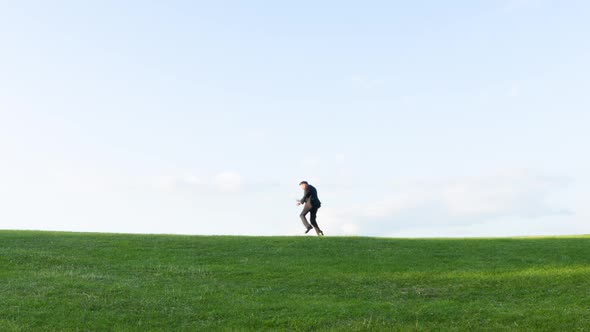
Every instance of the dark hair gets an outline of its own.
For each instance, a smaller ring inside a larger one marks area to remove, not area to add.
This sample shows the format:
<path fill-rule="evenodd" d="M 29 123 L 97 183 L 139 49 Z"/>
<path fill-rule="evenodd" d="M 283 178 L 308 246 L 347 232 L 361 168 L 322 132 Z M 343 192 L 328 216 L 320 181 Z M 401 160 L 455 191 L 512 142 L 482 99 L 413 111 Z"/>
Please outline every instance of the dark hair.
<path fill-rule="evenodd" d="M 302 181 L 298 184 L 301 185 L 303 184 L 308 185 L 308 182 L 306 181 Z"/>

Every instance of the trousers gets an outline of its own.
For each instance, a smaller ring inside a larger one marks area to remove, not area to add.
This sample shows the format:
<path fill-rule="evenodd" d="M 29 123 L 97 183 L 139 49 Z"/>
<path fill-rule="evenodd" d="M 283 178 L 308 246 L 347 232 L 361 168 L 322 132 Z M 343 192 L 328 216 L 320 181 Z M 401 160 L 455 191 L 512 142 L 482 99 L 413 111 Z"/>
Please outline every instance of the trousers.
<path fill-rule="evenodd" d="M 305 203 L 303 209 L 300 214 L 300 217 L 302 222 L 306 228 L 310 228 L 311 227 L 307 220 L 306 216 L 309 212 L 310 214 L 310 220 L 311 224 L 314 228 L 319 229 L 316 218 L 319 207 L 315 207 L 313 206 L 309 203 Z"/>

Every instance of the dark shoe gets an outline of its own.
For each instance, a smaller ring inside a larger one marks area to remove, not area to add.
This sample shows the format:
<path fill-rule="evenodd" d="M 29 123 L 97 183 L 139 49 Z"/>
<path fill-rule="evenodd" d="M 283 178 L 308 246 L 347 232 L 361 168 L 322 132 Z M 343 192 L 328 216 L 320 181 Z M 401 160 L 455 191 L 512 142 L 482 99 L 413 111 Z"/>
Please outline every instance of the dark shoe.
<path fill-rule="evenodd" d="M 306 231 L 305 232 L 306 235 L 312 228 L 313 230 L 313 227 L 308 227 Z"/>
<path fill-rule="evenodd" d="M 316 229 L 316 232 L 318 236 L 324 236 L 324 234 L 322 230 L 318 229 Z"/>

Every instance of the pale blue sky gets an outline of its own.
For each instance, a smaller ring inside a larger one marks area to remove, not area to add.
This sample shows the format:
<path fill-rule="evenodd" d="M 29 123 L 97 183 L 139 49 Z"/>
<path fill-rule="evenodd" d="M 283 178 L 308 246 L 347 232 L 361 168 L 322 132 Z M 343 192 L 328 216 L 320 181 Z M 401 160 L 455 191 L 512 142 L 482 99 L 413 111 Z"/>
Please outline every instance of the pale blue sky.
<path fill-rule="evenodd" d="M 586 1 L 487 0 L 483 1 L 274 1 L 51 1 L 0 1 L 0 229 L 17 229 L 206 234 L 300 234 L 303 230 L 294 201 L 301 194 L 297 182 L 306 179 L 315 184 L 324 203 L 317 220 L 327 233 L 381 236 L 480 236 L 590 233 L 590 185 L 588 144 L 590 140 L 590 4 Z"/>

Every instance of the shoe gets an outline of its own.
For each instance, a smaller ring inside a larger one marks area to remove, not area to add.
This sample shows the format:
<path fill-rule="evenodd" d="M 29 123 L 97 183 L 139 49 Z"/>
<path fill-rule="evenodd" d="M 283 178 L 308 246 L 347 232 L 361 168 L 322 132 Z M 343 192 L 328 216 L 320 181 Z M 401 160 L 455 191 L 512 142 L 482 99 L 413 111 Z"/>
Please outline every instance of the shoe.
<path fill-rule="evenodd" d="M 322 230 L 318 229 L 316 229 L 316 232 L 318 236 L 324 236 L 324 234 Z"/>
<path fill-rule="evenodd" d="M 305 232 L 306 235 L 312 228 L 313 230 L 313 227 L 308 227 L 306 231 Z"/>

